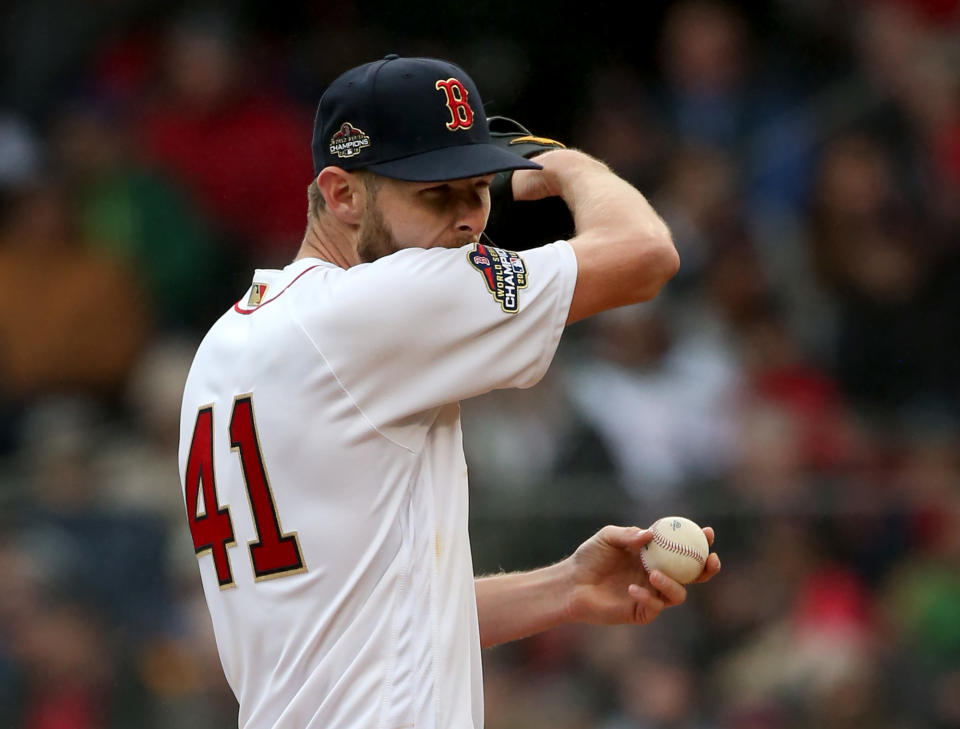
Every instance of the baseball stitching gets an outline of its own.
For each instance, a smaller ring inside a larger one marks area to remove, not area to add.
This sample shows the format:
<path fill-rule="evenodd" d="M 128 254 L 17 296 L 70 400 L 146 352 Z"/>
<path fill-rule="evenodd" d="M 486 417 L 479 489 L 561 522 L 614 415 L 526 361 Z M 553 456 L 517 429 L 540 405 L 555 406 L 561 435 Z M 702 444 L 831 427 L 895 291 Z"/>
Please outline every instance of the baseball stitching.
<path fill-rule="evenodd" d="M 653 539 L 654 543 L 663 548 L 695 559 L 701 566 L 705 566 L 706 556 L 685 545 L 667 539 L 657 528 L 659 520 L 651 527 L 654 536 Z M 647 565 L 641 552 L 641 560 L 648 572 Z"/>
<path fill-rule="evenodd" d="M 644 555 L 644 551 L 640 551 L 640 556 L 641 562 L 644 568 L 648 575 L 651 573 L 651 569 L 649 567 L 647 563 Z"/>

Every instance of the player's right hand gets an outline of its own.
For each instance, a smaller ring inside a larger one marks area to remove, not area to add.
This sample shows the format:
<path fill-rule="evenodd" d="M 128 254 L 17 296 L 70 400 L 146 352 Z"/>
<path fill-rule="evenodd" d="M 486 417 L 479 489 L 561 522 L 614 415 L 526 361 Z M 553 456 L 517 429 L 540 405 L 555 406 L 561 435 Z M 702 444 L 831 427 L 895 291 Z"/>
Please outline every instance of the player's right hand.
<path fill-rule="evenodd" d="M 565 165 L 565 159 L 571 155 L 586 156 L 571 150 L 553 150 L 537 156 L 536 163 L 543 165 L 543 170 L 515 170 L 511 180 L 513 197 L 515 201 L 532 201 L 561 195 L 560 174 Z"/>

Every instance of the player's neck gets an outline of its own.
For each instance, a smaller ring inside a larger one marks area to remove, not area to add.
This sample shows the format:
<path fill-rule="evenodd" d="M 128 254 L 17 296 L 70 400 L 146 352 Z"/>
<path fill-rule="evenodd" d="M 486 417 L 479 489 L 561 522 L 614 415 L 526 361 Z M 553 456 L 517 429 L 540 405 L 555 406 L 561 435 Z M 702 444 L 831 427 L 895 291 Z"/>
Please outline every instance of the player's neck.
<path fill-rule="evenodd" d="M 344 269 L 348 268 L 360 262 L 356 249 L 355 237 L 338 226 L 329 224 L 323 219 L 311 218 L 295 260 L 306 258 L 318 258 L 332 263 Z"/>

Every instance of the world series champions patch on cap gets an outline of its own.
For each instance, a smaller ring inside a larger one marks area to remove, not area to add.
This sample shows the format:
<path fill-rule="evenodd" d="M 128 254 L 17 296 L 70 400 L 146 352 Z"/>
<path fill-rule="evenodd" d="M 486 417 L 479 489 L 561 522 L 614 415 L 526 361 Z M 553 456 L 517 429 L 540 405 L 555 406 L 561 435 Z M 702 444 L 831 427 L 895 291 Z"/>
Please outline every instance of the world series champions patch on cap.
<path fill-rule="evenodd" d="M 359 154 L 363 150 L 370 147 L 370 138 L 360 129 L 353 126 L 348 122 L 344 122 L 338 131 L 334 133 L 330 141 L 329 153 L 343 159 L 350 158 Z"/>
<path fill-rule="evenodd" d="M 315 175 L 330 165 L 346 170 L 365 169 L 389 178 L 421 182 L 442 181 L 475 177 L 513 169 L 541 169 L 540 165 L 492 143 L 481 97 L 473 81 L 461 68 L 444 60 L 428 58 L 404 58 L 391 54 L 384 58 L 349 70 L 332 82 L 320 98 L 315 119 L 312 146 Z"/>
<path fill-rule="evenodd" d="M 505 313 L 515 314 L 519 309 L 519 290 L 527 286 L 527 272 L 525 263 L 518 253 L 490 246 L 486 246 L 478 242 L 474 246 L 474 250 L 468 253 L 468 262 L 481 273 L 489 291 Z"/>

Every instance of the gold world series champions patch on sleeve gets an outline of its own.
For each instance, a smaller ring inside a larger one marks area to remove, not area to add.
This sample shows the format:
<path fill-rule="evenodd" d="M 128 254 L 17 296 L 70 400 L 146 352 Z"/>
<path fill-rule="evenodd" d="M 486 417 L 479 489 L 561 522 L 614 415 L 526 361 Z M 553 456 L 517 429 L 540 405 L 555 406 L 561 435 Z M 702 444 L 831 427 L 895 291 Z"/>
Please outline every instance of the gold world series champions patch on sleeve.
<path fill-rule="evenodd" d="M 519 290 L 527 286 L 527 274 L 525 263 L 518 253 L 484 245 L 478 242 L 474 246 L 474 250 L 468 253 L 468 259 L 471 265 L 481 273 L 488 289 L 505 313 L 515 314 L 519 309 Z"/>

